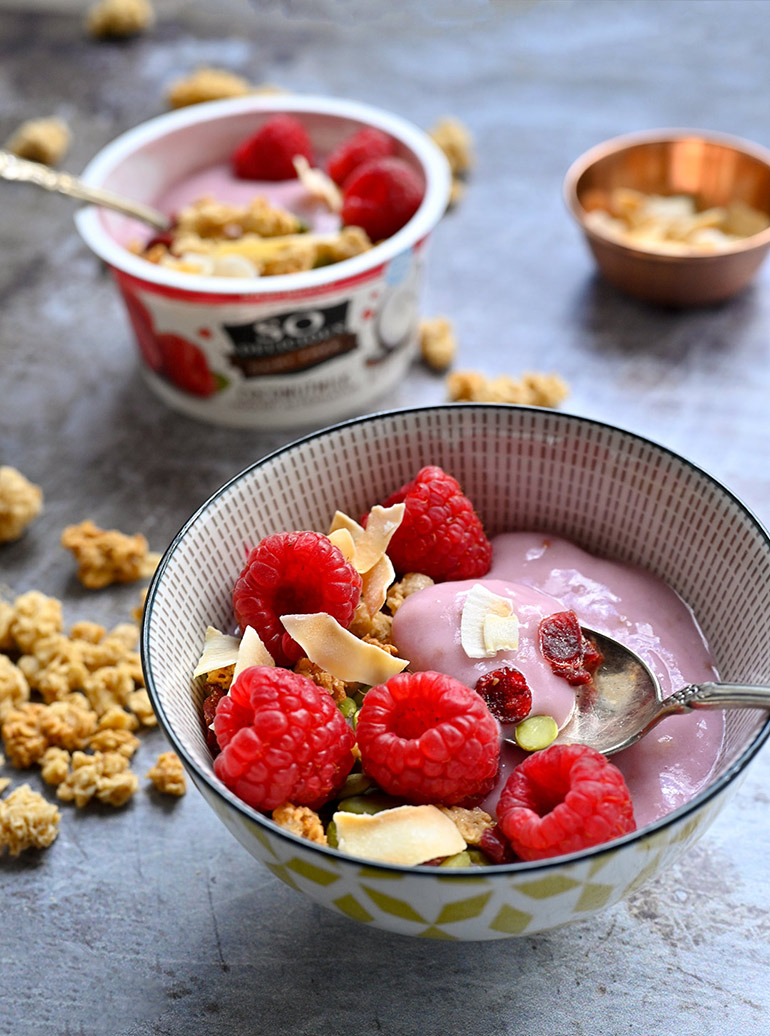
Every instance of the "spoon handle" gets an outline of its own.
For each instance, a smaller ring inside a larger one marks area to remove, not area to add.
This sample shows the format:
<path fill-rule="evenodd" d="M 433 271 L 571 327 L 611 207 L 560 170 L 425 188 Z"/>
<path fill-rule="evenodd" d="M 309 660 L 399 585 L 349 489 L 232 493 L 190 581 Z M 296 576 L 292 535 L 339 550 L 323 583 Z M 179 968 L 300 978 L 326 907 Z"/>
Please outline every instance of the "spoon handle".
<path fill-rule="evenodd" d="M 87 185 L 71 174 L 55 170 L 42 164 L 21 159 L 9 152 L 0 150 L 0 178 L 11 181 L 27 182 L 51 191 L 117 211 L 146 223 L 158 230 L 167 230 L 170 224 L 169 219 L 158 211 L 142 203 L 121 197 L 103 189 Z"/>
<path fill-rule="evenodd" d="M 664 700 L 663 705 L 666 713 L 688 711 L 694 709 L 757 708 L 770 709 L 770 688 L 740 684 L 706 682 L 701 684 L 685 686 Z"/>

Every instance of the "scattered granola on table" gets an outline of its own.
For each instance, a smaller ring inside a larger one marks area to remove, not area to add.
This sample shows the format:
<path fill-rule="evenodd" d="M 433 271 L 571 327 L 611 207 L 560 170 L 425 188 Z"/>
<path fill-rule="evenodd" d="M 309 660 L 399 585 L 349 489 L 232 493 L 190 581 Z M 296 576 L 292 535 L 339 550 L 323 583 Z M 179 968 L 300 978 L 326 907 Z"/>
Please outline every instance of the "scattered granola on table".
<path fill-rule="evenodd" d="M 96 38 L 119 38 L 137 35 L 152 28 L 155 23 L 155 12 L 149 0 L 99 0 L 88 9 L 85 24 L 87 31 Z"/>
<path fill-rule="evenodd" d="M 82 808 L 94 798 L 103 803 L 116 807 L 124 806 L 138 788 L 138 777 L 129 768 L 129 760 L 120 752 L 95 752 L 91 755 L 81 751 L 74 751 L 70 761 L 71 769 L 64 780 L 57 785 L 57 797 L 66 802 L 74 802 L 77 807 Z"/>
<path fill-rule="evenodd" d="M 0 857 L 6 848 L 12 856 L 16 856 L 23 851 L 32 848 L 48 848 L 58 835 L 60 813 L 56 806 L 48 801 L 40 794 L 32 790 L 28 784 L 22 784 L 0 801 Z"/>
<path fill-rule="evenodd" d="M 5 145 L 6 149 L 20 158 L 54 167 L 63 158 L 69 147 L 71 138 L 70 131 L 66 123 L 58 118 L 53 117 L 27 120 L 20 125 L 7 141 Z"/>
<path fill-rule="evenodd" d="M 251 92 L 251 84 L 243 77 L 226 69 L 205 66 L 197 68 L 191 75 L 174 80 L 170 85 L 167 92 L 168 105 L 172 108 L 179 108 L 209 101 L 243 96 Z"/>
<path fill-rule="evenodd" d="M 438 120 L 428 131 L 430 136 L 446 155 L 453 177 L 463 177 L 471 170 L 475 163 L 475 157 L 472 137 L 468 127 L 457 118 L 450 116 L 445 116 Z"/>
<path fill-rule="evenodd" d="M 43 494 L 41 489 L 26 478 L 21 472 L 10 466 L 2 465 L 0 469 L 0 543 L 13 541 L 19 539 L 27 526 L 40 513 L 43 503 Z"/>
<path fill-rule="evenodd" d="M 150 577 L 157 566 L 161 555 L 149 552 L 147 540 L 142 534 L 128 535 L 116 530 L 104 530 L 95 525 L 90 519 L 77 524 L 66 527 L 61 535 L 61 545 L 72 551 L 78 564 L 77 575 L 82 584 L 89 589 L 100 589 L 117 582 L 124 583 Z"/>
<path fill-rule="evenodd" d="M 569 394 L 568 384 L 558 374 L 552 373 L 524 372 L 519 379 L 506 375 L 491 377 L 475 371 L 456 371 L 447 376 L 447 390 L 450 401 L 490 402 L 529 405 L 554 408 Z"/>
<path fill-rule="evenodd" d="M 454 360 L 457 352 L 457 343 L 452 324 L 448 318 L 441 316 L 423 319 L 419 322 L 419 340 L 421 356 L 424 362 L 432 369 L 436 371 L 443 371 L 449 368 Z"/>
<path fill-rule="evenodd" d="M 146 776 L 153 784 L 158 793 L 175 796 L 183 796 L 186 791 L 186 778 L 181 761 L 174 751 L 167 751 L 158 755 L 155 765 L 147 772 Z"/>
<path fill-rule="evenodd" d="M 447 157 L 452 177 L 448 209 L 452 209 L 461 201 L 466 189 L 466 180 L 475 162 L 472 136 L 466 126 L 458 119 L 448 116 L 441 119 L 429 130 L 429 134 Z"/>

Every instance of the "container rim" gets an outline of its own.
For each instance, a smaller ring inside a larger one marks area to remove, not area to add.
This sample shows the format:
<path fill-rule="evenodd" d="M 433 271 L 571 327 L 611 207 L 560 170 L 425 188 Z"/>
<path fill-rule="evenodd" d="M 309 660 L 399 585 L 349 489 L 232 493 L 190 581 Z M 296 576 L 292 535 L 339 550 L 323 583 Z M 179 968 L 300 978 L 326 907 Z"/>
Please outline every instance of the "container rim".
<path fill-rule="evenodd" d="M 197 104 L 152 118 L 121 134 L 98 152 L 83 170 L 82 179 L 90 186 L 109 186 L 109 176 L 119 164 L 145 145 L 157 141 L 176 130 L 195 125 L 205 125 L 233 115 L 288 112 L 328 115 L 355 120 L 380 129 L 397 139 L 414 153 L 422 167 L 426 182 L 425 195 L 416 213 L 396 234 L 364 253 L 338 263 L 312 270 L 263 278 L 226 278 L 184 273 L 165 269 L 140 258 L 113 239 L 104 227 L 99 208 L 90 204 L 75 213 L 76 228 L 89 248 L 110 266 L 141 281 L 195 295 L 214 295 L 228 298 L 248 296 L 253 297 L 311 289 L 358 276 L 387 263 L 425 238 L 440 220 L 448 204 L 451 182 L 450 168 L 444 153 L 425 132 L 402 117 L 361 102 L 311 95 L 286 95 L 246 96 L 245 97 Z"/>

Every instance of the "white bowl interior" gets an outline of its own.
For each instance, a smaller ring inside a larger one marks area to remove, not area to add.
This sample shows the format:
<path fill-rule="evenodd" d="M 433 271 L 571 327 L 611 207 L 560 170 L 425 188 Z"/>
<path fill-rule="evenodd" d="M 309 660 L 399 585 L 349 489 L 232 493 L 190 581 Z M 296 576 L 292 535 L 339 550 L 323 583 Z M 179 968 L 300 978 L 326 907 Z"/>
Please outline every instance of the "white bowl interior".
<path fill-rule="evenodd" d="M 438 464 L 454 475 L 476 507 L 490 535 L 509 530 L 542 530 L 571 539 L 593 553 L 648 568 L 671 585 L 690 605 L 714 651 L 722 679 L 770 684 L 770 541 L 764 529 L 731 493 L 695 466 L 662 447 L 616 428 L 548 410 L 489 405 L 453 405 L 369 416 L 305 438 L 246 470 L 215 494 L 188 523 L 168 550 L 149 592 L 143 634 L 143 652 L 150 691 L 161 720 L 187 763 L 231 801 L 232 797 L 215 777 L 199 719 L 200 691 L 191 678 L 207 624 L 232 628 L 231 590 L 249 548 L 267 533 L 292 529 L 326 529 L 336 508 L 357 516 L 412 477 L 426 463 Z M 734 776 L 770 731 L 765 712 L 736 710 L 727 713 L 725 742 L 710 788 Z M 273 826 L 241 803 L 237 808 Z"/>

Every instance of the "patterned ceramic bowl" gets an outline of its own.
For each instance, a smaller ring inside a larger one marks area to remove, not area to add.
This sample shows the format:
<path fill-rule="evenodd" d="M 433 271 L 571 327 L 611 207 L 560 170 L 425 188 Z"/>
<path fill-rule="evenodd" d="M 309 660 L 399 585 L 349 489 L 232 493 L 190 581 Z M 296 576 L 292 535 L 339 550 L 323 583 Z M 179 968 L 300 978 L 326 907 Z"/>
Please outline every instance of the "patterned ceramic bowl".
<path fill-rule="evenodd" d="M 199 720 L 201 690 L 192 679 L 206 625 L 232 626 L 231 588 L 244 560 L 244 547 L 267 534 L 288 529 L 326 528 L 335 508 L 357 515 L 430 462 L 453 473 L 475 505 L 489 533 L 521 529 L 546 530 L 574 541 L 594 553 L 651 569 L 689 602 L 715 654 L 722 679 L 770 684 L 770 540 L 766 531 L 730 492 L 689 462 L 658 445 L 611 426 L 546 410 L 494 405 L 456 404 L 372 415 L 313 434 L 261 460 L 226 484 L 189 520 L 166 552 L 148 594 L 141 647 L 148 686 L 160 722 L 204 798 L 244 847 L 284 881 L 330 909 L 372 926 L 424 937 L 481 940 L 527 935 L 581 918 L 614 904 L 667 867 L 703 833 L 737 788 L 746 766 L 770 734 L 766 713 L 736 710 L 727 714 L 726 737 L 710 785 L 692 801 L 660 821 L 605 846 L 544 862 L 452 870 L 370 864 L 296 838 L 241 802 L 216 779 Z"/>

